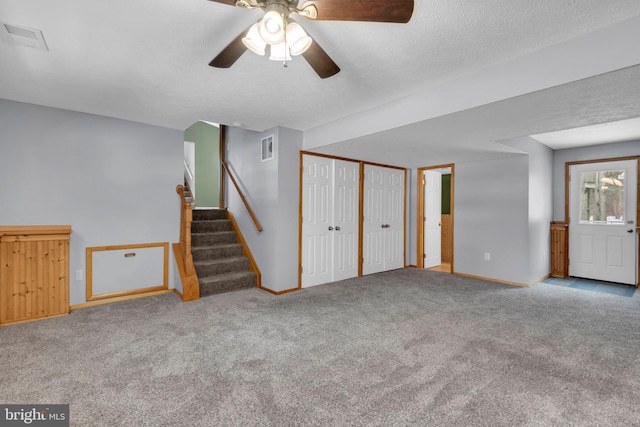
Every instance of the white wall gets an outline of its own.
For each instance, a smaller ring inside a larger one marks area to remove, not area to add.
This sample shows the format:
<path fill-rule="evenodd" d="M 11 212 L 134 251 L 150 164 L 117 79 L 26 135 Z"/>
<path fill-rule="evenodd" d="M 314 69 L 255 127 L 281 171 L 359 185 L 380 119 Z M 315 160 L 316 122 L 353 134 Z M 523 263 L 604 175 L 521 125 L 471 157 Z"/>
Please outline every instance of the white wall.
<path fill-rule="evenodd" d="M 71 224 L 72 230 L 70 248 L 70 303 L 74 305 L 85 302 L 86 280 L 74 281 L 75 270 L 85 270 L 85 247 L 162 242 L 177 242 L 179 238 L 179 200 L 174 188 L 182 182 L 183 158 L 183 132 L 179 131 L 99 116 L 9 101 L 0 99 L 0 168 L 3 178 L 0 183 L 0 225 L 40 225 Z M 173 263 L 170 263 L 169 284 L 174 287 Z"/>
<path fill-rule="evenodd" d="M 597 145 L 579 148 L 558 150 L 554 152 L 553 159 L 553 220 L 558 221 L 565 221 L 565 163 L 586 160 L 594 160 L 630 156 L 640 156 L 640 140 L 634 141 Z"/>
<path fill-rule="evenodd" d="M 502 142 L 502 143 L 527 153 L 528 157 L 529 186 L 528 193 L 529 201 L 528 205 L 529 237 L 529 276 L 526 284 L 534 284 L 547 276 L 551 272 L 550 259 L 550 224 L 552 216 L 553 185 L 553 150 L 530 137 L 521 137 Z"/>
<path fill-rule="evenodd" d="M 454 272 L 524 284 L 529 284 L 529 233 L 528 212 L 529 196 L 528 155 L 513 157 L 455 164 L 454 215 Z M 485 251 L 491 253 L 491 261 L 485 261 L 484 255 Z"/>
<path fill-rule="evenodd" d="M 278 236 L 276 244 L 277 262 L 277 278 L 276 287 L 271 289 L 278 291 L 298 287 L 298 247 L 299 243 L 298 232 L 299 219 L 300 169 L 300 151 L 302 147 L 303 136 L 302 132 L 287 128 L 279 128 L 279 136 L 277 145 L 278 177 L 278 187 L 279 191 L 277 208 L 278 212 Z"/>
<path fill-rule="evenodd" d="M 248 201 L 263 228 L 263 233 L 258 233 L 233 185 L 227 179 L 226 192 L 227 206 L 236 219 L 243 234 L 262 273 L 262 285 L 276 292 L 298 287 L 297 267 L 298 263 L 298 223 L 299 201 L 299 152 L 302 147 L 302 132 L 284 128 L 275 128 L 261 133 L 229 127 L 226 134 L 226 158 Z M 261 162 L 261 139 L 274 134 L 274 159 Z"/>

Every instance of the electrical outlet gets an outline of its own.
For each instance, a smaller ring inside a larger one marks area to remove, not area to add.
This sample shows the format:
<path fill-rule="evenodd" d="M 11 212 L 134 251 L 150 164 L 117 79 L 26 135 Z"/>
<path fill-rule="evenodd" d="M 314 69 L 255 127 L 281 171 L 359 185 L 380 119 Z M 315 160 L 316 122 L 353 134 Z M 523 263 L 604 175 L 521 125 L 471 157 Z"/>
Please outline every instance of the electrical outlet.
<path fill-rule="evenodd" d="M 75 273 L 75 279 L 76 281 L 80 281 L 83 280 L 83 270 L 76 270 Z"/>
<path fill-rule="evenodd" d="M 486 261 L 490 261 L 491 257 L 491 254 L 489 252 L 485 252 L 484 255 L 485 262 Z"/>

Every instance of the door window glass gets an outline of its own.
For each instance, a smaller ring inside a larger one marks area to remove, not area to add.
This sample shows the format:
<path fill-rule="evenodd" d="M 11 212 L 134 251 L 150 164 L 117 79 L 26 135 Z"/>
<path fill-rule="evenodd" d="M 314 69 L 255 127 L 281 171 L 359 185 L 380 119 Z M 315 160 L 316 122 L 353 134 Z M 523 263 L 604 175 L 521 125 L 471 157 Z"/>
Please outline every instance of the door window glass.
<path fill-rule="evenodd" d="M 624 194 L 624 170 L 610 170 L 604 171 L 581 172 L 580 177 L 580 224 L 601 224 L 622 225 L 624 222 L 625 199 Z"/>

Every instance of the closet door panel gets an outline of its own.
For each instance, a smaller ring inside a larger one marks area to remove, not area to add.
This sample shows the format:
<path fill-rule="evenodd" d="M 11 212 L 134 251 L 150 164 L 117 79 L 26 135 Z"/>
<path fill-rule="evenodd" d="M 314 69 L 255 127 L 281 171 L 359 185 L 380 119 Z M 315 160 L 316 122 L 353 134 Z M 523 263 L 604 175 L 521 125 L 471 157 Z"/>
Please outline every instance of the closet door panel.
<path fill-rule="evenodd" d="M 335 160 L 334 165 L 334 238 L 334 281 L 355 277 L 358 275 L 358 234 L 359 222 L 358 218 L 359 208 L 359 163 Z"/>
<path fill-rule="evenodd" d="M 384 223 L 388 225 L 385 234 L 385 270 L 404 268 L 404 251 L 405 203 L 404 194 L 405 172 L 400 170 L 390 169 L 386 171 L 385 200 L 384 199 L 385 212 Z"/>
<path fill-rule="evenodd" d="M 332 281 L 333 271 L 333 236 L 331 231 L 333 216 L 333 167 L 331 159 L 314 156 L 303 156 L 303 194 L 302 215 L 303 219 L 302 254 L 302 287 L 308 287 Z"/>
<path fill-rule="evenodd" d="M 363 274 L 371 274 L 384 271 L 384 254 L 385 228 L 383 228 L 384 221 L 385 169 L 377 166 L 365 165 L 363 228 Z"/>

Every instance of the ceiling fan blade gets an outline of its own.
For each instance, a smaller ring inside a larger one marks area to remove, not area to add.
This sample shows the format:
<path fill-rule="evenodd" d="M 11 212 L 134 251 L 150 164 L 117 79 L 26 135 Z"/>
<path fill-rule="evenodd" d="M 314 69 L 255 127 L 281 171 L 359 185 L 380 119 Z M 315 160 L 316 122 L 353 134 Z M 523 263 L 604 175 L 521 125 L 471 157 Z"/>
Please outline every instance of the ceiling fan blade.
<path fill-rule="evenodd" d="M 320 78 L 324 79 L 332 76 L 338 73 L 340 69 L 337 65 L 317 42 L 315 39 L 311 45 L 302 55 L 309 64 L 316 72 Z"/>
<path fill-rule="evenodd" d="M 311 0 L 306 2 L 301 3 L 300 9 L 313 5 L 317 10 L 317 15 L 316 20 L 359 21 L 401 23 L 406 23 L 411 19 L 414 8 L 414 0 Z"/>
<path fill-rule="evenodd" d="M 209 64 L 210 66 L 218 68 L 228 68 L 232 66 L 247 49 L 242 40 L 242 39 L 247 33 L 249 29 L 242 32 L 221 51 Z"/>
<path fill-rule="evenodd" d="M 236 2 L 236 0 L 209 0 L 215 2 L 229 5 L 234 6 L 235 6 Z"/>

